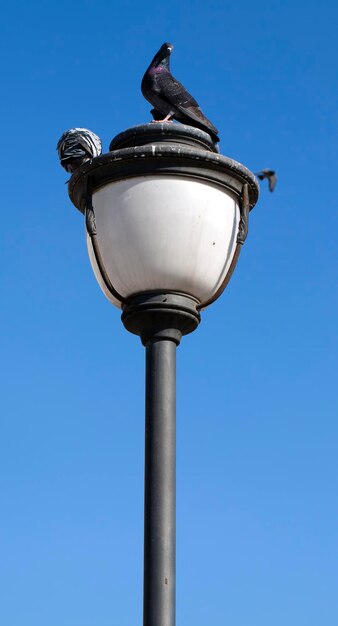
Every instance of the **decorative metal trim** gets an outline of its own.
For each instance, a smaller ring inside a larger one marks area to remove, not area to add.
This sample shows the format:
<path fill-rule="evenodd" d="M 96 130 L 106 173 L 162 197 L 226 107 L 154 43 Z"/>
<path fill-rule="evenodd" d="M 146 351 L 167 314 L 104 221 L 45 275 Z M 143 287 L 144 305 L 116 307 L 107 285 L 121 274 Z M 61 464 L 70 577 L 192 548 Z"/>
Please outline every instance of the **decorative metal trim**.
<path fill-rule="evenodd" d="M 96 221 L 91 198 L 87 198 L 86 200 L 85 198 L 85 206 L 84 211 L 86 228 L 88 235 L 92 238 L 97 235 Z"/>
<path fill-rule="evenodd" d="M 235 249 L 235 252 L 228 271 L 221 285 L 210 299 L 204 302 L 197 306 L 197 310 L 201 310 L 205 308 L 211 304 L 218 299 L 223 292 L 227 286 L 231 278 L 237 263 L 241 249 L 241 246 L 238 242 Z"/>
<path fill-rule="evenodd" d="M 124 305 L 127 301 L 113 286 L 105 269 L 103 261 L 98 242 L 95 215 L 92 202 L 92 198 L 89 181 L 88 181 L 86 197 L 83 200 L 83 209 L 85 216 L 86 229 L 91 241 L 95 261 L 105 286 L 109 293 L 117 300 Z"/>
<path fill-rule="evenodd" d="M 240 218 L 237 239 L 237 244 L 243 245 L 246 239 L 248 232 L 249 213 L 250 209 L 249 192 L 248 185 L 246 182 L 243 186 L 242 194 L 240 202 Z"/>
<path fill-rule="evenodd" d="M 183 145 L 164 143 L 159 143 L 152 145 L 137 146 L 133 148 L 124 148 L 96 157 L 86 164 L 78 168 L 69 181 L 68 189 L 70 198 L 74 205 L 81 211 L 81 199 L 84 193 L 88 177 L 90 177 L 93 192 L 110 183 L 119 180 L 141 176 L 168 175 L 192 178 L 218 185 L 227 189 L 238 198 L 242 193 L 244 183 L 248 184 L 250 208 L 254 206 L 258 198 L 259 188 L 256 180 L 253 174 L 238 162 L 219 154 Z"/>
<path fill-rule="evenodd" d="M 240 203 L 240 218 L 237 237 L 237 243 L 234 255 L 231 264 L 223 282 L 213 296 L 207 301 L 198 306 L 198 311 L 206 307 L 213 303 L 222 294 L 229 282 L 233 273 L 239 257 L 241 247 L 244 243 L 248 233 L 248 223 L 250 207 L 249 192 L 249 188 L 247 183 L 244 183 Z"/>
<path fill-rule="evenodd" d="M 154 122 L 131 127 L 114 137 L 109 146 L 109 151 L 115 151 L 123 148 L 127 148 L 150 144 L 152 145 L 160 143 L 178 144 L 182 146 L 188 146 L 217 153 L 220 151 L 208 133 L 200 129 L 183 124 L 178 124 L 170 122 Z"/>

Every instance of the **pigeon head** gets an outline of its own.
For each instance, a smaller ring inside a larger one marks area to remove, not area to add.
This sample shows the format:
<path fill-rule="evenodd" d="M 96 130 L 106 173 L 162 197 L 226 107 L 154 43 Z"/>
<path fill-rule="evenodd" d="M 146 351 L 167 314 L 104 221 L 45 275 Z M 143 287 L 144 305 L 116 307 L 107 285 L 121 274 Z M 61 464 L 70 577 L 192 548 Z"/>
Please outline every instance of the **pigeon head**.
<path fill-rule="evenodd" d="M 158 51 L 152 61 L 151 64 L 152 67 L 156 67 L 160 65 L 167 66 L 169 65 L 169 60 L 171 53 L 173 49 L 173 45 L 169 42 L 165 42 Z"/>

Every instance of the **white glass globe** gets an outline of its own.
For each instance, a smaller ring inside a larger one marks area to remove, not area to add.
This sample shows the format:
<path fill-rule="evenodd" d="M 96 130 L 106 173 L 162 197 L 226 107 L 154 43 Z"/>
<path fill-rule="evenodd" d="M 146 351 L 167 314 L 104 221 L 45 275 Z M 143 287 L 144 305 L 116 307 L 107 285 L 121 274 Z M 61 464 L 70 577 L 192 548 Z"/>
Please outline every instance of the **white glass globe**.
<path fill-rule="evenodd" d="M 215 293 L 225 279 L 235 253 L 240 213 L 236 196 L 225 187 L 202 179 L 184 176 L 155 174 L 134 177 L 109 183 L 94 191 L 92 199 L 97 229 L 97 240 L 105 269 L 115 290 L 125 298 L 138 293 L 157 290 L 182 292 L 193 296 L 202 303 L 208 301 Z M 91 240 L 87 234 L 88 250 L 94 273 L 107 298 L 121 309 L 121 304 L 108 290 L 101 276 L 93 251 Z"/>

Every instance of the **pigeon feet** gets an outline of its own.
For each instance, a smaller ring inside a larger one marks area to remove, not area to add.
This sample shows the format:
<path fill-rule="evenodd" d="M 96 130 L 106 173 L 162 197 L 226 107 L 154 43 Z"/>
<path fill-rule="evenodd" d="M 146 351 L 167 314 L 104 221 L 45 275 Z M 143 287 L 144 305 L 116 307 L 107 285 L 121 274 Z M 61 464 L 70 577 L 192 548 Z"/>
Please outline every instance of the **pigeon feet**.
<path fill-rule="evenodd" d="M 160 120 L 152 120 L 152 122 L 159 123 L 168 122 L 172 122 L 173 120 L 169 119 L 174 115 L 172 114 L 168 114 L 164 119 Z"/>
<path fill-rule="evenodd" d="M 165 119 L 161 120 L 151 120 L 151 123 L 159 123 L 168 122 L 173 123 L 173 120 L 170 120 Z"/>

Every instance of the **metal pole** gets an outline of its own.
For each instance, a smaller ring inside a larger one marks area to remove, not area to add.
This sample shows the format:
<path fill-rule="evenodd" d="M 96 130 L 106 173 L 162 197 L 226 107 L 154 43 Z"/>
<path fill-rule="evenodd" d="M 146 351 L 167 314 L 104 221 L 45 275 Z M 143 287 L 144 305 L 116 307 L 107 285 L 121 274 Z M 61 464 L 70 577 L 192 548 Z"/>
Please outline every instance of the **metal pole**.
<path fill-rule="evenodd" d="M 144 626 L 175 626 L 176 520 L 176 347 L 175 341 L 164 339 L 154 340 L 148 343 L 146 349 L 146 416 L 145 439 L 145 500 L 144 543 Z"/>
<path fill-rule="evenodd" d="M 194 331 L 200 322 L 200 315 L 197 309 L 199 301 L 184 293 L 155 291 L 136 294 L 123 306 L 122 321 L 127 330 L 140 336 L 142 343 L 146 348 L 146 405 L 145 458 L 144 567 L 144 626 L 175 626 L 176 550 L 176 380 L 176 348 L 182 337 Z"/>

